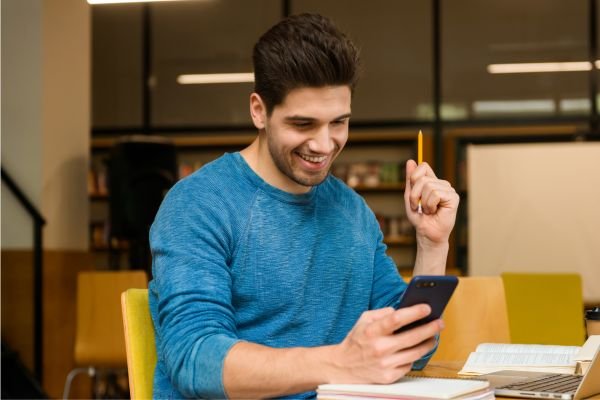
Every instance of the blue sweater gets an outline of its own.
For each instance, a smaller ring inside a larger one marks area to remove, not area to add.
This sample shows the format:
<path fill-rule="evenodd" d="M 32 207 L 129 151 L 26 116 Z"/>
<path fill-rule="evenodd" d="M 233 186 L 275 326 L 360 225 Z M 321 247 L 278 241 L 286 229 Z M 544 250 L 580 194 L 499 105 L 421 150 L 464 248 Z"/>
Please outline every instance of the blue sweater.
<path fill-rule="evenodd" d="M 203 397 L 225 397 L 222 377 L 224 360 L 229 350 L 236 342 L 243 340 L 278 348 L 303 346 L 308 347 L 341 343 L 363 311 L 395 304 L 406 286 L 397 271 L 395 264 L 385 253 L 383 237 L 375 217 L 362 198 L 332 175 L 305 195 L 293 195 L 271 186 L 254 173 L 239 153 L 224 155 L 175 185 L 167 195 L 157 215 L 150 234 L 153 257 L 153 279 L 149 286 L 150 308 L 155 328 L 158 359 L 154 384 L 154 397 L 160 398 Z M 315 392 L 307 392 L 293 397 L 312 397 Z"/>

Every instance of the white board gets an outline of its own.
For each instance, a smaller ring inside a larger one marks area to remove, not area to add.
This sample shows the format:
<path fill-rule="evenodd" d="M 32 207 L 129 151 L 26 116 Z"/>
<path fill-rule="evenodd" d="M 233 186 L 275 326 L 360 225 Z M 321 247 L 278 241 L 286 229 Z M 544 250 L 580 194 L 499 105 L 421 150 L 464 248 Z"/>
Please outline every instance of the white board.
<path fill-rule="evenodd" d="M 469 275 L 497 275 L 503 272 L 576 272 L 582 275 L 584 298 L 585 303 L 600 303 L 600 143 L 591 142 L 571 143 L 490 145 L 470 145 L 467 150 L 468 193 Z"/>

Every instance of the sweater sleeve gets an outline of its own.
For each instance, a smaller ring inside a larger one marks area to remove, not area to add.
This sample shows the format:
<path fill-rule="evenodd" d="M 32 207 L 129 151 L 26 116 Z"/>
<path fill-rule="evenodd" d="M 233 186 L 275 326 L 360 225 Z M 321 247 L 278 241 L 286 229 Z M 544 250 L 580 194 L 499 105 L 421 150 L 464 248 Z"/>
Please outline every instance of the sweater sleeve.
<path fill-rule="evenodd" d="M 393 259 L 386 253 L 387 247 L 383 240 L 383 235 L 375 219 L 375 224 L 372 224 L 372 239 L 376 244 L 373 270 L 374 270 L 372 291 L 371 304 L 371 309 L 376 309 L 390 306 L 395 308 L 398 306 L 399 300 L 402 294 L 406 289 L 407 285 L 400 275 Z"/>
<path fill-rule="evenodd" d="M 171 382 L 180 393 L 187 397 L 199 397 L 222 398 L 226 397 L 222 381 L 224 359 L 231 347 L 238 341 L 233 307 L 231 303 L 231 291 L 232 283 L 231 272 L 228 264 L 233 246 L 230 222 L 215 198 L 210 198 L 211 205 L 199 198 L 198 191 L 188 190 L 176 185 L 166 198 L 158 213 L 151 230 L 150 239 L 153 258 L 153 277 L 152 288 L 157 297 L 157 311 L 156 324 L 158 353 L 166 368 L 166 372 Z"/>
<path fill-rule="evenodd" d="M 400 298 L 406 289 L 407 285 L 400 275 L 394 262 L 386 253 L 387 248 L 383 240 L 383 235 L 378 226 L 374 229 L 377 243 L 374 260 L 374 274 L 371 307 L 373 309 L 389 306 L 397 308 L 399 303 Z M 436 345 L 431 351 L 413 364 L 412 370 L 422 370 L 427 364 L 437 349 L 439 338 L 436 334 Z"/>

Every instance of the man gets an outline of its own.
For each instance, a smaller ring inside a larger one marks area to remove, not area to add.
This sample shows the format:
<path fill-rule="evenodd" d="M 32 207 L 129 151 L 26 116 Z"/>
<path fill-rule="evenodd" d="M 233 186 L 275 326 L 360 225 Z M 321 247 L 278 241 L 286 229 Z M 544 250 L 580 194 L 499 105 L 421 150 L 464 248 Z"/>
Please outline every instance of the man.
<path fill-rule="evenodd" d="M 353 44 L 325 17 L 306 14 L 285 19 L 262 36 L 254 48 L 255 92 L 250 95 L 250 114 L 259 134 L 254 142 L 242 152 L 224 155 L 176 185 L 165 198 L 151 231 L 154 279 L 150 284 L 150 306 L 156 332 L 158 359 L 154 383 L 155 397 L 226 397 L 239 398 L 284 396 L 311 397 L 319 384 L 329 382 L 393 383 L 414 367 L 422 367 L 434 348 L 443 323 L 439 320 L 395 335 L 397 329 L 429 314 L 429 306 L 423 305 L 397 310 L 393 308 L 405 286 L 392 260 L 386 255 L 383 237 L 376 219 L 361 197 L 328 172 L 347 141 L 352 92 L 357 81 L 358 53 Z M 449 238 L 460 199 L 448 183 L 437 179 L 429 165 L 407 162 L 406 212 L 416 228 L 418 247 L 414 274 L 444 274 Z M 420 198 L 423 214 L 416 212 Z"/>

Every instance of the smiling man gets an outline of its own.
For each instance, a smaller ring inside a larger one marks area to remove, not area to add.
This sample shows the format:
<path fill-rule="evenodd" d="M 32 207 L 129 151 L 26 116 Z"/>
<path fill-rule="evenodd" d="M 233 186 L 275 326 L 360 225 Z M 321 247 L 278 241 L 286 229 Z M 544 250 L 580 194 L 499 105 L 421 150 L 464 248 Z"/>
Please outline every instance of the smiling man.
<path fill-rule="evenodd" d="M 326 86 L 317 88 L 300 87 L 289 92 L 284 101 L 269 113 L 265 104 L 258 93 L 253 93 L 250 98 L 251 115 L 254 123 L 261 133 L 257 139 L 241 153 L 255 172 L 272 185 L 290 193 L 306 193 L 326 179 L 333 161 L 340 153 L 348 138 L 348 124 L 350 116 L 351 92 L 349 86 Z"/>
<path fill-rule="evenodd" d="M 314 397 L 316 387 L 322 383 L 391 383 L 413 368 L 422 368 L 435 348 L 435 337 L 444 325 L 438 320 L 398 334 L 395 330 L 427 315 L 430 311 L 425 304 L 398 310 L 393 309 L 406 286 L 387 252 L 377 220 L 362 198 L 329 173 L 333 162 L 347 143 L 352 94 L 357 81 L 359 57 L 356 47 L 327 19 L 319 15 L 305 14 L 284 19 L 264 34 L 254 47 L 255 91 L 250 96 L 250 114 L 258 132 L 257 139 L 240 153 L 226 154 L 175 185 L 164 200 L 151 230 L 154 280 L 150 283 L 150 308 L 155 328 L 158 357 L 154 383 L 154 398 L 207 397 Z M 444 274 L 449 238 L 460 199 L 449 184 L 436 178 L 429 165 L 408 161 L 405 197 L 407 216 L 416 228 L 418 245 L 414 274 Z M 424 213 L 416 213 L 420 198 Z"/>

